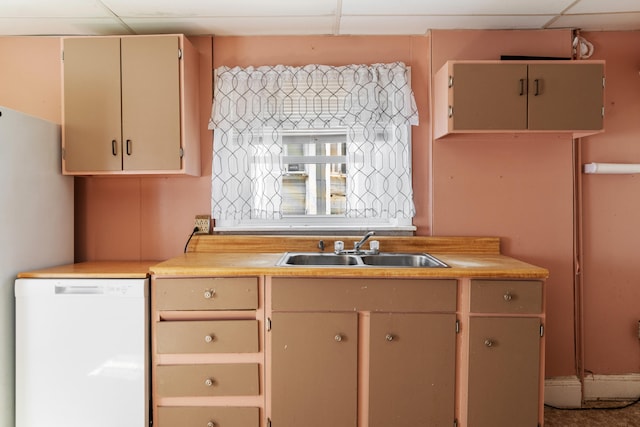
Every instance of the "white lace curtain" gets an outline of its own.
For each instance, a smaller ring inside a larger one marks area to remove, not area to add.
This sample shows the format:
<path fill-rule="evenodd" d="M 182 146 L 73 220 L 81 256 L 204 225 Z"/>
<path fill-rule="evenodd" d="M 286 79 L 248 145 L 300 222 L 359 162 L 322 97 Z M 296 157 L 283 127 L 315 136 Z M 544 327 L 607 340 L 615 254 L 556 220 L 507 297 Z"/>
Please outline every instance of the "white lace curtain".
<path fill-rule="evenodd" d="M 361 218 L 410 218 L 414 216 L 411 168 L 410 125 L 418 125 L 417 109 L 408 79 L 406 66 L 401 63 L 386 64 L 336 66 L 314 65 L 293 68 L 288 66 L 235 68 L 221 67 L 215 70 L 214 100 L 209 126 L 214 132 L 212 187 L 212 217 L 225 220 L 262 219 L 280 219 L 282 215 L 282 177 L 285 172 L 281 161 L 283 149 L 280 131 L 306 129 L 346 129 L 347 153 L 346 216 Z"/>

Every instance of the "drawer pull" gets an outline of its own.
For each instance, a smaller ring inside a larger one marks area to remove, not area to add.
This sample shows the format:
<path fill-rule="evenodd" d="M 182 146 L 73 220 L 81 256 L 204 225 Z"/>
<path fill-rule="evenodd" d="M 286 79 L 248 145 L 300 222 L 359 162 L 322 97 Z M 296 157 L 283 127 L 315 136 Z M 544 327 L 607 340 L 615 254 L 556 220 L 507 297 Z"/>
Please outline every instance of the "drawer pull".
<path fill-rule="evenodd" d="M 215 383 L 215 381 L 211 378 L 207 378 L 204 383 L 205 383 L 206 386 L 209 387 L 213 386 Z"/>
<path fill-rule="evenodd" d="M 336 336 L 335 334 L 334 340 L 337 342 L 341 342 L 343 340 L 343 336 L 341 334 L 337 334 Z"/>
<path fill-rule="evenodd" d="M 494 341 L 490 339 L 486 339 L 484 342 L 485 346 L 489 348 L 493 347 L 495 343 Z"/>
<path fill-rule="evenodd" d="M 213 421 L 209 421 L 207 424 L 207 427 L 216 427 L 217 425 L 217 423 Z"/>
<path fill-rule="evenodd" d="M 393 341 L 395 337 L 391 334 L 387 334 L 385 337 L 386 341 L 391 342 Z"/>
<path fill-rule="evenodd" d="M 206 335 L 204 339 L 206 343 L 209 343 L 214 341 L 215 337 L 216 336 L 210 335 Z"/>
<path fill-rule="evenodd" d="M 204 297 L 205 299 L 209 299 L 213 298 L 215 294 L 215 290 L 206 290 L 204 293 Z"/>
<path fill-rule="evenodd" d="M 513 298 L 511 294 L 512 293 L 506 292 L 508 293 L 505 293 L 503 297 L 506 302 L 510 302 Z"/>

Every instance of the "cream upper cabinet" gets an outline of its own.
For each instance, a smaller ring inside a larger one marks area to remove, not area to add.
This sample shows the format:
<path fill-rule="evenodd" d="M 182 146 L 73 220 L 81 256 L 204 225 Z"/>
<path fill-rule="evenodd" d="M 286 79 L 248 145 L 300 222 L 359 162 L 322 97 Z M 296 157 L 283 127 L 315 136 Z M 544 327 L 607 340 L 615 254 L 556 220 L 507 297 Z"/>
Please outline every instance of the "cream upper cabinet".
<path fill-rule="evenodd" d="M 519 132 L 568 132 L 580 137 L 603 130 L 604 98 L 604 63 L 599 61 L 544 61 L 536 62 L 498 61 L 450 61 L 439 70 L 434 79 L 435 116 L 434 125 L 436 138 L 462 133 Z"/>
<path fill-rule="evenodd" d="M 63 173 L 72 175 L 99 174 L 184 174 L 199 175 L 199 145 L 197 88 L 198 84 L 198 53 L 182 35 L 160 36 L 98 37 L 63 38 L 63 94 L 64 98 L 63 137 Z"/>

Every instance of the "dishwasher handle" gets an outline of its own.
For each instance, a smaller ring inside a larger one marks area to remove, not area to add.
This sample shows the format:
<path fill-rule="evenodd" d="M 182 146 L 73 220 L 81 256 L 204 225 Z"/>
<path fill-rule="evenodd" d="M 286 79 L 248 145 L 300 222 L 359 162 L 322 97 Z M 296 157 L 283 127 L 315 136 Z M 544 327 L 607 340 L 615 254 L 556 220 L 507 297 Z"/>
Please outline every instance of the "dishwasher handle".
<path fill-rule="evenodd" d="M 104 288 L 100 286 L 90 285 L 55 285 L 55 295 L 97 295 L 104 294 Z"/>

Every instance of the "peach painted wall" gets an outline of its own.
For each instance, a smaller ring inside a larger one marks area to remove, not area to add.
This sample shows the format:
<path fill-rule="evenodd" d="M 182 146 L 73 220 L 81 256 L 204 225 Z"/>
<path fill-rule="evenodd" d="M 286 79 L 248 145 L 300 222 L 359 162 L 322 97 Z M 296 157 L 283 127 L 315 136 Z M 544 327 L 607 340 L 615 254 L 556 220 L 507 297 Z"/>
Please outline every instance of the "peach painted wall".
<path fill-rule="evenodd" d="M 412 155 L 413 167 L 414 201 L 417 213 L 413 223 L 418 227 L 418 234 L 425 235 L 429 234 L 429 199 L 428 194 L 430 162 L 429 157 L 430 126 L 429 113 L 429 38 L 425 36 L 301 36 L 287 37 L 214 37 L 214 68 L 224 65 L 229 67 L 238 66 L 284 65 L 299 66 L 308 64 L 343 65 L 358 63 L 368 64 L 400 61 L 412 67 L 412 85 L 418 109 L 420 124 L 412 129 L 413 150 Z"/>
<path fill-rule="evenodd" d="M 546 377 L 575 374 L 573 283 L 573 178 L 572 141 L 570 137 L 546 136 L 519 136 L 505 135 L 500 137 L 478 136 L 455 137 L 433 141 L 433 230 L 435 235 L 488 235 L 501 237 L 503 253 L 548 268 L 550 272 L 547 289 L 546 360 Z M 449 59 L 499 59 L 501 55 L 519 55 L 565 57 L 571 57 L 571 31 L 433 31 L 432 39 L 433 74 Z"/>
<path fill-rule="evenodd" d="M 601 374 L 640 373 L 640 342 L 638 338 L 638 323 L 640 319 L 640 266 L 638 260 L 640 241 L 640 175 L 582 175 L 583 213 L 583 290 L 585 370 Z M 606 60 L 605 133 L 581 140 L 582 163 L 599 162 L 640 163 L 640 32 L 582 33 L 595 47 L 593 58 Z"/>
<path fill-rule="evenodd" d="M 61 120 L 61 90 L 60 37 L 0 37 L 0 56 L 1 60 L 0 73 L 0 105 L 38 117 L 59 124 Z"/>

